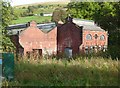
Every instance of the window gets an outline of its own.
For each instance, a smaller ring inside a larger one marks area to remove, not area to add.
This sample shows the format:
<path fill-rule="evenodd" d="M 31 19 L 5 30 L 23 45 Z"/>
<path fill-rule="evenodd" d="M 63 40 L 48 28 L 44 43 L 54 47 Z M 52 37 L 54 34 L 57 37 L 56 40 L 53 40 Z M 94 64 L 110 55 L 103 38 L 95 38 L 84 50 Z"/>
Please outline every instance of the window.
<path fill-rule="evenodd" d="M 88 40 L 92 40 L 92 38 L 91 34 L 87 34 L 86 39 Z"/>
<path fill-rule="evenodd" d="M 100 40 L 104 40 L 105 38 L 104 34 L 103 36 L 102 34 L 100 37 Z"/>
<path fill-rule="evenodd" d="M 95 37 L 96 40 L 98 37 L 98 35 L 96 33 L 94 37 Z"/>

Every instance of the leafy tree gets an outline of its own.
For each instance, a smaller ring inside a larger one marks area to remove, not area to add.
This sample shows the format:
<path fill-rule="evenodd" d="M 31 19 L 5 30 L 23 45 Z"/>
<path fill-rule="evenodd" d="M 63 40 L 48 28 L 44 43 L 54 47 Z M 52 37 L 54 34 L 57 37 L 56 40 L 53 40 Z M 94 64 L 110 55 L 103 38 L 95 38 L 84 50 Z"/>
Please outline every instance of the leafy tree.
<path fill-rule="evenodd" d="M 44 7 L 40 4 L 36 7 L 40 8 Z"/>
<path fill-rule="evenodd" d="M 13 11 L 12 17 L 13 16 L 12 20 L 17 20 L 19 17 L 21 15 L 14 10 Z"/>
<path fill-rule="evenodd" d="M 28 6 L 28 12 L 33 14 L 36 8 L 35 6 Z"/>
<path fill-rule="evenodd" d="M 69 15 L 70 14 L 74 16 L 72 17 L 84 19 L 89 19 L 90 21 L 93 17 L 94 12 L 98 9 L 99 9 L 99 7 L 97 3 L 98 2 L 72 2 L 67 5 Z"/>
<path fill-rule="evenodd" d="M 43 16 L 43 13 L 40 13 L 40 16 Z"/>
<path fill-rule="evenodd" d="M 11 23 L 12 19 L 12 18 L 11 14 L 12 16 L 11 10 L 12 6 L 11 8 L 10 3 L 6 2 L 2 2 L 2 26 L 0 30 L 2 30 L 2 35 L 3 33 L 2 38 L 2 45 L 3 51 L 8 52 L 9 51 L 13 51 L 15 48 L 8 35 L 7 36 L 7 31 L 4 29 Z"/>
<path fill-rule="evenodd" d="M 60 8 L 56 8 L 53 13 L 52 17 L 52 21 L 56 22 L 57 24 L 59 20 L 60 22 L 60 20 L 64 22 L 65 22 L 65 17 L 66 19 L 67 15 L 66 11 Z"/>
<path fill-rule="evenodd" d="M 72 2 L 67 5 L 68 11 L 71 15 L 74 15 L 72 16 L 76 18 L 87 19 L 94 20 L 99 26 L 107 31 L 108 31 L 109 35 L 109 42 L 108 40 L 109 44 L 108 51 L 111 57 L 116 58 L 116 57 L 120 58 L 120 49 L 118 48 L 120 44 L 120 17 L 120 1 L 118 2 Z"/>
<path fill-rule="evenodd" d="M 26 9 L 26 7 L 22 7 L 22 9 Z"/>
<path fill-rule="evenodd" d="M 109 48 L 108 46 L 109 53 L 112 58 L 118 58 L 116 57 L 120 58 L 120 49 L 118 48 L 120 44 L 120 24 L 119 26 L 120 22 L 120 2 L 106 2 L 102 3 L 99 3 L 100 8 L 98 12 L 97 10 L 96 13 L 94 15 L 94 19 L 97 23 L 97 24 L 103 28 L 104 29 L 108 31 L 109 35 Z"/>

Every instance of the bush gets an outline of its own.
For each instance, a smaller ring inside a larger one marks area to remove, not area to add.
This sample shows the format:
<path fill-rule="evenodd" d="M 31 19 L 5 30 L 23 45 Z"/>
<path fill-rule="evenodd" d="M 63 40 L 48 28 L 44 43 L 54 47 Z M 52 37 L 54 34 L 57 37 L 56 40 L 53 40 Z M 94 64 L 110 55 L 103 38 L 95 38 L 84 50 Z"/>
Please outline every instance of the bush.
<path fill-rule="evenodd" d="M 113 59 L 119 59 L 120 57 L 120 49 L 118 47 L 120 46 L 116 46 L 112 45 L 114 46 L 109 46 L 108 51 L 109 56 Z"/>

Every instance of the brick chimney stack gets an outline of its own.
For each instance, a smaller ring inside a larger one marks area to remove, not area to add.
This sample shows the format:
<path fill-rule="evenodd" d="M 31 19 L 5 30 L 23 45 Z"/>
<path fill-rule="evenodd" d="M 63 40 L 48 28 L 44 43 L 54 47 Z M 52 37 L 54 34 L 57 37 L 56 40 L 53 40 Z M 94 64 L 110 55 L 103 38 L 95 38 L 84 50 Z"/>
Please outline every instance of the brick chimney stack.
<path fill-rule="evenodd" d="M 73 22 L 73 19 L 70 15 L 69 13 L 69 15 L 66 19 L 66 22 Z"/>
<path fill-rule="evenodd" d="M 37 23 L 35 21 L 31 21 L 30 23 L 30 27 L 37 27 Z"/>

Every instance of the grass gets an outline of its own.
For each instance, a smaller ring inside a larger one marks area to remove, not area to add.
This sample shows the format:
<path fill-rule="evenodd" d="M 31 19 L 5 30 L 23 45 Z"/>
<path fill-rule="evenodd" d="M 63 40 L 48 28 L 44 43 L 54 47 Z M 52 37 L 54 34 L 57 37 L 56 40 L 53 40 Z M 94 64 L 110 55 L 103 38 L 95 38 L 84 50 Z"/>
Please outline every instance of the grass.
<path fill-rule="evenodd" d="M 13 20 L 12 23 L 13 24 L 17 24 L 26 23 L 31 21 L 34 20 L 38 23 L 50 22 L 51 21 L 51 17 L 49 16 L 43 17 L 45 16 L 29 16 L 27 17 L 21 17 L 17 20 Z"/>
<path fill-rule="evenodd" d="M 99 57 L 93 57 L 90 59 L 89 59 L 86 57 L 77 57 L 77 59 L 68 61 L 64 59 L 56 60 L 56 58 L 50 59 L 40 59 L 34 60 L 31 58 L 28 62 L 27 58 L 21 59 L 19 57 L 19 61 L 16 61 L 15 65 L 15 79 L 12 81 L 11 82 L 5 81 L 3 83 L 4 86 L 8 85 L 11 86 L 118 86 L 118 75 L 120 67 L 118 65 L 119 61 L 117 60 L 108 59 Z"/>

